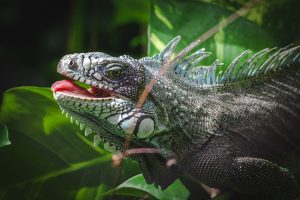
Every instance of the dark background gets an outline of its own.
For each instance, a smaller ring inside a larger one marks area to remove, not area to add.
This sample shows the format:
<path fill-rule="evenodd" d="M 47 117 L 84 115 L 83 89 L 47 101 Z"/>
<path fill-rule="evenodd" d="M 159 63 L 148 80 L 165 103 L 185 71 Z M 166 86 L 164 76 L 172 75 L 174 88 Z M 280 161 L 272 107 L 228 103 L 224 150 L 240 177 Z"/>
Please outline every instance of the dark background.
<path fill-rule="evenodd" d="M 138 57 L 146 54 L 146 32 L 149 7 L 150 1 L 130 0 L 115 1 L 111 0 L 104 1 L 90 0 L 63 0 L 41 1 L 2 0 L 0 4 L 0 14 L 1 34 L 0 41 L 1 65 L 0 96 L 6 90 L 12 87 L 18 86 L 29 85 L 50 87 L 53 82 L 64 78 L 56 73 L 56 66 L 59 60 L 63 55 L 75 52 L 102 51 L 115 56 L 125 54 L 129 54 L 134 57 Z"/>

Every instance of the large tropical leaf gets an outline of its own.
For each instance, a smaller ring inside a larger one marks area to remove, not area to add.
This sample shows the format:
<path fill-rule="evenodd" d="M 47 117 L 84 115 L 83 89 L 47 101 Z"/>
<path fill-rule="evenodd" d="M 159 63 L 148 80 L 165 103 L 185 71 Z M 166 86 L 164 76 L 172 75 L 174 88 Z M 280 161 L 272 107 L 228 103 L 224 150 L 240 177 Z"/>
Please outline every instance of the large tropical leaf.
<path fill-rule="evenodd" d="M 210 29 L 219 24 L 225 23 L 226 19 L 232 14 L 232 12 L 224 8 L 219 7 L 213 4 L 197 1 L 179 1 L 175 0 L 165 1 L 153 0 L 153 4 L 151 10 L 149 30 L 148 50 L 148 54 L 152 55 L 159 52 L 164 46 L 168 42 L 173 38 L 179 35 L 183 38 L 182 39 L 177 48 L 177 52 L 185 47 L 200 36 L 211 32 Z M 207 51 L 212 52 L 212 55 L 205 60 L 202 64 L 210 64 L 217 59 L 224 63 L 224 68 L 226 68 L 230 62 L 242 52 L 247 49 L 257 51 L 267 47 L 273 47 L 275 44 L 271 36 L 258 25 L 241 17 L 224 28 L 214 34 L 200 45 L 198 48 L 206 48 Z"/>
<path fill-rule="evenodd" d="M 47 88 L 27 87 L 21 87 L 9 90 L 5 93 L 1 110 L 1 121 L 7 125 L 10 135 L 11 145 L 1 148 L 0 153 L 1 164 L 0 167 L 0 199 L 21 199 L 27 197 L 31 199 L 73 199 L 77 196 L 81 198 L 83 194 L 87 195 L 91 195 L 87 190 L 95 187 L 99 190 L 106 190 L 110 189 L 127 178 L 139 172 L 135 164 L 127 161 L 119 168 L 112 167 L 110 154 L 97 147 L 93 146 L 92 141 L 82 135 L 79 130 L 75 125 L 71 125 L 70 121 L 62 115 L 56 103 L 53 99 L 51 91 Z"/>
<path fill-rule="evenodd" d="M 154 184 L 145 184 L 145 180 L 143 176 L 141 174 L 133 177 L 127 180 L 114 189 L 108 192 L 108 194 L 128 195 L 131 196 L 134 194 L 137 196 L 141 196 L 141 194 L 148 199 L 152 199 L 169 200 L 167 199 L 178 200 L 186 199 L 189 195 L 189 191 L 185 188 L 179 180 L 177 180 L 171 185 L 163 191 L 155 187 Z"/>

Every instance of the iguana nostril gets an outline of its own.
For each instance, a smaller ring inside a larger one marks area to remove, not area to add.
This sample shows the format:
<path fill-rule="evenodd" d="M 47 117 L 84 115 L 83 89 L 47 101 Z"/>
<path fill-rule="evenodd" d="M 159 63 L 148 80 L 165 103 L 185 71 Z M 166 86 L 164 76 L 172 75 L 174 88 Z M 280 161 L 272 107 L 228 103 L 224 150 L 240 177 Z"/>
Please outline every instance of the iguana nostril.
<path fill-rule="evenodd" d="M 62 60 L 61 62 L 60 60 L 57 66 L 58 69 L 61 68 L 62 64 Z"/>

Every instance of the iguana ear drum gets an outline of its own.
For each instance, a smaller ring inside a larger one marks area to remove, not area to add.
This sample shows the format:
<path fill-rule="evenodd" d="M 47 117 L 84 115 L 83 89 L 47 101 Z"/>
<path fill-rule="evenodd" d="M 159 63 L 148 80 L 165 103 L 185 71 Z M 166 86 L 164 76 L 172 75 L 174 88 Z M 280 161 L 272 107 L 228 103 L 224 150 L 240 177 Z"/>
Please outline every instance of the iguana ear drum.
<path fill-rule="evenodd" d="M 141 120 L 139 124 L 138 123 L 137 137 L 142 138 L 146 138 L 150 136 L 154 131 L 155 124 L 154 123 L 153 119 L 149 118 L 143 118 L 145 119 Z"/>
<path fill-rule="evenodd" d="M 129 132 L 133 131 L 133 134 L 142 139 L 145 138 L 149 137 L 154 131 L 155 127 L 155 124 L 153 119 L 147 116 L 140 116 L 139 118 L 135 117 L 131 117 L 131 118 L 127 120 L 122 122 L 120 126 L 121 126 L 122 129 L 128 133 Z"/>

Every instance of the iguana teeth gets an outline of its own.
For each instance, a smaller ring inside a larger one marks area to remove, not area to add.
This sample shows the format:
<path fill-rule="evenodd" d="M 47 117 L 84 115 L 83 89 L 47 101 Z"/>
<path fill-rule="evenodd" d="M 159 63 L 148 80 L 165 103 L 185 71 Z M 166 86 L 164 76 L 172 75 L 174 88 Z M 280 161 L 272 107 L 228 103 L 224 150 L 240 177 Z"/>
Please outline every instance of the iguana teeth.
<path fill-rule="evenodd" d="M 85 125 L 84 123 L 80 123 L 80 130 L 82 131 L 84 129 Z"/>
<path fill-rule="evenodd" d="M 101 141 L 101 139 L 99 135 L 97 133 L 94 137 L 94 146 L 98 146 Z"/>
<path fill-rule="evenodd" d="M 86 127 L 85 132 L 85 136 L 87 136 L 91 134 L 92 133 L 92 129 L 91 129 L 88 127 Z"/>

